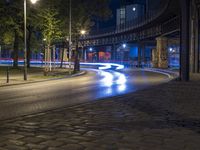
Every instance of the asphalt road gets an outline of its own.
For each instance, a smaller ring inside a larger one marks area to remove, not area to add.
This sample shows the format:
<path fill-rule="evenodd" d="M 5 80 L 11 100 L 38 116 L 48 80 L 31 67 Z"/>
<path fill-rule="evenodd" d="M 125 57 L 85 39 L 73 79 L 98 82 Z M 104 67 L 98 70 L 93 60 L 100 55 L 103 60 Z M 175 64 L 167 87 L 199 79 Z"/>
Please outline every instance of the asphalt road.
<path fill-rule="evenodd" d="M 146 71 L 136 70 L 125 70 L 124 72 L 110 71 L 87 70 L 87 74 L 83 76 L 58 80 L 55 80 L 30 84 L 16 85 L 14 86 L 0 87 L 0 120 L 8 119 L 23 115 L 26 115 L 63 107 L 78 104 L 96 100 L 100 100 L 102 98 L 124 94 L 137 91 L 163 82 L 169 81 L 169 77 L 165 75 Z"/>

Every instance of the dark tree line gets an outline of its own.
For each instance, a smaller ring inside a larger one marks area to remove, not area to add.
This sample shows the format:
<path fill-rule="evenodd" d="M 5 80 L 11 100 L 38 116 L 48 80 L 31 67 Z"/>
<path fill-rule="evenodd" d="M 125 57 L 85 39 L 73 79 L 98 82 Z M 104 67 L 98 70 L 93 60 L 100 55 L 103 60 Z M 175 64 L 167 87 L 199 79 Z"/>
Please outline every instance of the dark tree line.
<path fill-rule="evenodd" d="M 39 0 L 36 5 L 31 4 L 29 0 L 27 0 L 27 59 L 28 67 L 30 67 L 30 63 L 31 53 L 36 49 L 43 43 L 43 39 L 46 39 L 46 44 L 49 49 L 52 45 L 52 44 L 58 41 L 62 41 L 64 39 L 69 36 L 69 0 Z M 23 0 L 0 0 L 0 43 L 12 45 L 13 49 L 13 67 L 18 67 L 19 50 L 24 48 L 23 42 L 24 34 L 24 23 Z M 80 35 L 80 30 L 84 29 L 85 30 L 89 31 L 94 24 L 93 18 L 97 18 L 100 20 L 105 20 L 111 17 L 111 12 L 109 8 L 109 0 L 71 0 L 72 4 L 72 41 L 76 42 Z M 76 57 L 79 54 L 75 54 Z M 79 58 L 75 58 L 76 61 Z M 78 50 L 75 51 L 78 53 Z M 76 49 L 78 48 L 76 45 Z"/>

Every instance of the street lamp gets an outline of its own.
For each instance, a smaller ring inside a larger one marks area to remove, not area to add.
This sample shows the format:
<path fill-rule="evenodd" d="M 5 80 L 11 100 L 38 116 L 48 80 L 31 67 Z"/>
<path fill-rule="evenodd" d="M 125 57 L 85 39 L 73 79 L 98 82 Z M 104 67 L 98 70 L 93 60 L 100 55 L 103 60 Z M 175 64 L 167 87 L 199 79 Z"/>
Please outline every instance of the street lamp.
<path fill-rule="evenodd" d="M 24 79 L 26 82 L 27 78 L 27 34 L 26 30 L 27 18 L 27 0 L 24 0 Z M 30 0 L 32 4 L 34 4 L 39 0 Z"/>
<path fill-rule="evenodd" d="M 31 0 L 31 3 L 34 4 L 39 0 Z"/>
<path fill-rule="evenodd" d="M 92 52 L 93 50 L 93 48 L 89 48 L 89 51 Z"/>
<path fill-rule="evenodd" d="M 125 44 L 122 45 L 124 49 L 125 48 L 128 46 Z"/>
<path fill-rule="evenodd" d="M 85 35 L 86 33 L 86 31 L 84 30 L 82 30 L 80 31 L 81 35 Z"/>

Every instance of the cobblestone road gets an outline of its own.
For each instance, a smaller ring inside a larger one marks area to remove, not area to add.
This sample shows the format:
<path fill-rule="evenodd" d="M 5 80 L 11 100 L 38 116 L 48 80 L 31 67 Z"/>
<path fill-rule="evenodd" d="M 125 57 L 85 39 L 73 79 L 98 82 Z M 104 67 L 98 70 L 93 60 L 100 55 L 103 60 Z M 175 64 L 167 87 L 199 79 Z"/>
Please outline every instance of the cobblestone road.
<path fill-rule="evenodd" d="M 31 115 L 10 120 L 0 121 L 0 150 L 31 150 L 35 149 L 54 150 L 54 149 L 61 150 L 200 150 L 200 80 L 196 76 L 193 81 L 188 83 L 182 83 L 174 81 L 170 83 L 124 96 L 117 97 L 91 103 L 61 109 L 33 115 Z"/>

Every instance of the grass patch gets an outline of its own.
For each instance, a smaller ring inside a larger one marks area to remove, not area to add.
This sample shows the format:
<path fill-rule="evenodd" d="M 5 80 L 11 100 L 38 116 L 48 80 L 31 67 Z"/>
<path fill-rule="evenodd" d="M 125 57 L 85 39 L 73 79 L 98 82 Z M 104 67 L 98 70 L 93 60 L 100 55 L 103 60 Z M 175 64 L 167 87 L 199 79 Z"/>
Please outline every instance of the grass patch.
<path fill-rule="evenodd" d="M 48 72 L 48 75 L 46 76 L 44 76 L 44 68 L 34 67 L 30 67 L 32 68 L 28 68 L 28 76 L 32 78 L 39 79 L 43 79 L 56 78 L 60 78 L 70 75 L 69 72 L 69 70 L 65 68 L 66 69 L 57 68 L 54 70 L 51 71 L 53 72 Z M 25 68 L 21 67 L 16 68 L 10 67 L 9 68 L 9 72 L 10 76 L 14 77 L 15 76 L 23 75 L 24 71 L 24 69 Z M 8 67 L 2 66 L 0 66 L 0 77 L 3 76 L 5 76 L 7 72 L 7 69 Z"/>

